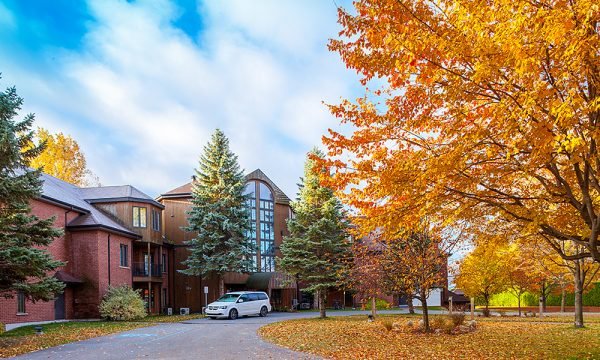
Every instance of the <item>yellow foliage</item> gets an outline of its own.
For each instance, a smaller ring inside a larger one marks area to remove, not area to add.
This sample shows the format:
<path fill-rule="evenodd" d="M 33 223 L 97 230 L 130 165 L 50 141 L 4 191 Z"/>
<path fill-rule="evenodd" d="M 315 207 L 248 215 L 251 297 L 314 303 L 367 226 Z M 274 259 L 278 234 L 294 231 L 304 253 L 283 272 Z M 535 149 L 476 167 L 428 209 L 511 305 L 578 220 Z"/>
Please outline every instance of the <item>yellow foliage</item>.
<path fill-rule="evenodd" d="M 31 162 L 30 166 L 34 168 L 42 168 L 43 172 L 75 185 L 81 186 L 85 186 L 85 178 L 87 171 L 85 157 L 76 141 L 71 137 L 62 133 L 54 134 L 49 133 L 47 129 L 38 128 L 36 135 L 38 141 L 46 144 L 45 149 Z"/>

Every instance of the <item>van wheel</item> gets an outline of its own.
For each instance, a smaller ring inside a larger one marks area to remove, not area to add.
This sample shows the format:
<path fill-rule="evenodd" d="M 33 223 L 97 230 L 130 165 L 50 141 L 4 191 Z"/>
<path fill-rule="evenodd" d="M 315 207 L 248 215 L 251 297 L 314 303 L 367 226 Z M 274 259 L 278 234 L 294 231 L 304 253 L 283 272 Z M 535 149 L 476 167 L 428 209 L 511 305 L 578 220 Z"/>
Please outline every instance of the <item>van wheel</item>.
<path fill-rule="evenodd" d="M 268 310 L 266 306 L 263 306 L 260 311 L 259 315 L 262 317 L 266 317 L 268 313 Z"/>
<path fill-rule="evenodd" d="M 238 318 L 238 311 L 235 309 L 231 309 L 229 313 L 229 319 L 234 320 Z"/>

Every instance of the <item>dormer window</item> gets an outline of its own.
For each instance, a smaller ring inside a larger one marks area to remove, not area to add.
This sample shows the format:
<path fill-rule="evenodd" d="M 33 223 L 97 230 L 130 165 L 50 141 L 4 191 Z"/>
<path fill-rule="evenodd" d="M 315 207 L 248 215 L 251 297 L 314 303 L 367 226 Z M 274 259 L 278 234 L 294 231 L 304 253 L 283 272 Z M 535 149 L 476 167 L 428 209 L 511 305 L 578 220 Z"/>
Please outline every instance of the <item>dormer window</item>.
<path fill-rule="evenodd" d="M 138 228 L 146 228 L 147 226 L 147 216 L 146 211 L 147 211 L 146 207 L 135 207 L 134 205 L 133 210 L 133 227 Z"/>

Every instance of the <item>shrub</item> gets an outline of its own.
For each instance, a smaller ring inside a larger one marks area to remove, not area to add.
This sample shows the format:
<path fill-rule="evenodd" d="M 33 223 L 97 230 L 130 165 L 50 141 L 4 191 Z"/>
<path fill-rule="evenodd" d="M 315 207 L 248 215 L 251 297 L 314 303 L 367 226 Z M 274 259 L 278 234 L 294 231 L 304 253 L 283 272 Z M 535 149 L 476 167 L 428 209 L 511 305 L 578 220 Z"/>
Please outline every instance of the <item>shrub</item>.
<path fill-rule="evenodd" d="M 391 304 L 385 300 L 381 299 L 376 299 L 376 309 L 379 310 L 383 310 L 391 308 Z M 367 310 L 371 310 L 371 302 L 369 299 L 365 305 L 365 309 Z"/>
<path fill-rule="evenodd" d="M 100 313 L 102 317 L 111 320 L 127 321 L 144 318 L 146 314 L 145 304 L 140 295 L 139 290 L 134 290 L 130 287 L 126 285 L 118 287 L 109 287 L 99 307 Z"/>
<path fill-rule="evenodd" d="M 0 334 L 4 333 L 5 331 L 5 326 L 1 321 L 0 323 Z"/>
<path fill-rule="evenodd" d="M 449 333 L 453 332 L 452 331 L 455 327 L 454 322 L 452 317 L 440 315 L 441 316 L 437 316 L 433 317 L 430 323 L 430 327 L 434 330 L 438 330 L 442 332 Z"/>
<path fill-rule="evenodd" d="M 449 316 L 449 317 L 455 327 L 458 326 L 463 325 L 463 324 L 465 320 L 465 314 L 463 313 L 454 313 L 450 315 Z"/>
<path fill-rule="evenodd" d="M 444 327 L 445 319 L 443 316 L 435 316 L 430 319 L 430 327 L 435 329 Z"/>
<path fill-rule="evenodd" d="M 388 319 L 386 319 L 382 321 L 382 324 L 384 327 L 388 332 L 392 330 L 393 328 L 393 321 Z"/>

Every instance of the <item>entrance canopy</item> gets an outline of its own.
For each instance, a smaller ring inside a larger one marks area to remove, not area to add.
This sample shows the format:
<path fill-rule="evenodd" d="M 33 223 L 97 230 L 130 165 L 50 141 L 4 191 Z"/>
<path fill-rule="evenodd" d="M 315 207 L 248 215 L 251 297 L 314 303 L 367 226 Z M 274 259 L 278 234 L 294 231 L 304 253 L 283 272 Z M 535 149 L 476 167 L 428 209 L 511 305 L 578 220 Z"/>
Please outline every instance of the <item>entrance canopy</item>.
<path fill-rule="evenodd" d="M 246 282 L 246 287 L 250 289 L 262 290 L 279 289 L 285 289 L 296 288 L 296 284 L 292 277 L 278 272 L 257 272 L 259 273 L 254 273 L 249 276 Z"/>

